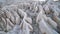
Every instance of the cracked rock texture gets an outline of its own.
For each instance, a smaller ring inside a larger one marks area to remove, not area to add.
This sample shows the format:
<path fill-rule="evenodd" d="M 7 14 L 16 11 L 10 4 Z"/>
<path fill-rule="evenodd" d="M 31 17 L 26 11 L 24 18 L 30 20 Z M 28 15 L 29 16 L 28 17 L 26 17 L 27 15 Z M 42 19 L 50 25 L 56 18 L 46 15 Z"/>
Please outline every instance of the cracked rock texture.
<path fill-rule="evenodd" d="M 49 0 L 43 1 L 27 0 L 0 0 L 0 34 L 60 34 L 60 0 L 58 1 Z"/>

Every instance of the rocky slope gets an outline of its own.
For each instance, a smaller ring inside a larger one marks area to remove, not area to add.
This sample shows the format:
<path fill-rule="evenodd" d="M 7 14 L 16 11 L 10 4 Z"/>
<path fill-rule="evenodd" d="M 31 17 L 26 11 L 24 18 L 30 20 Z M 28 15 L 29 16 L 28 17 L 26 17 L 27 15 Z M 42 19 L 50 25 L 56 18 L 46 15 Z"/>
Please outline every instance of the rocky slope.
<path fill-rule="evenodd" d="M 22 1 L 20 0 L 15 1 L 17 0 L 7 0 L 3 2 L 0 2 L 0 34 L 60 34 L 60 1 L 54 1 L 50 0 L 42 1 L 37 1 L 23 0 Z M 9 3 L 9 1 L 10 1 L 10 2 Z"/>

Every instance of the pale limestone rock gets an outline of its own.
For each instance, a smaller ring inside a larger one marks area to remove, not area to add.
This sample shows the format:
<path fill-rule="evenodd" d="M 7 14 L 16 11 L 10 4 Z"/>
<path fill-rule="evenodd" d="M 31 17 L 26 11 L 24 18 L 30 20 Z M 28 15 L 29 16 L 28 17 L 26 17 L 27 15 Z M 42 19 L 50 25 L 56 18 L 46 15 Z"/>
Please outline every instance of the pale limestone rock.
<path fill-rule="evenodd" d="M 53 28 L 57 29 L 57 23 L 54 21 L 49 17 L 48 16 L 48 20 L 47 20 L 50 25 L 52 25 Z"/>
<path fill-rule="evenodd" d="M 48 34 L 58 34 L 55 30 L 51 29 L 48 25 L 44 20 L 43 18 L 39 23 L 39 27 L 42 33 L 45 34 L 43 33 Z"/>

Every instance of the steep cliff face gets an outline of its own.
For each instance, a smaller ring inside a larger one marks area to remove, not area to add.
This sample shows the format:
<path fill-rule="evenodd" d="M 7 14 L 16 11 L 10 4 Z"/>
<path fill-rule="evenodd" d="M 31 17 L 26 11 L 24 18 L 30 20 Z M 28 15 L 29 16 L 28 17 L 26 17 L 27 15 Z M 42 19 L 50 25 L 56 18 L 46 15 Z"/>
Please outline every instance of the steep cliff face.
<path fill-rule="evenodd" d="M 60 1 L 55 1 L 49 0 L 43 1 L 39 1 L 31 0 L 33 1 L 27 0 L 9 0 L 3 1 L 5 0 L 0 0 L 1 1 L 0 6 L 0 34 L 60 34 Z"/>

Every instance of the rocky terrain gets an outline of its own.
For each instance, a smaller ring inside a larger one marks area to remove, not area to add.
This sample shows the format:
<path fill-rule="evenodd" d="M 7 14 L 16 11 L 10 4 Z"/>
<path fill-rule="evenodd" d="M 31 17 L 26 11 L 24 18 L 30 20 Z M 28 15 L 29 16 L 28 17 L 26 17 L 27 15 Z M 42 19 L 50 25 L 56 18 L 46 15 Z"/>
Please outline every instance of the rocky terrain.
<path fill-rule="evenodd" d="M 43 1 L 27 0 L 4 0 L 6 1 L 2 0 L 0 2 L 0 34 L 60 34 L 60 0 L 58 1 L 49 0 Z"/>

